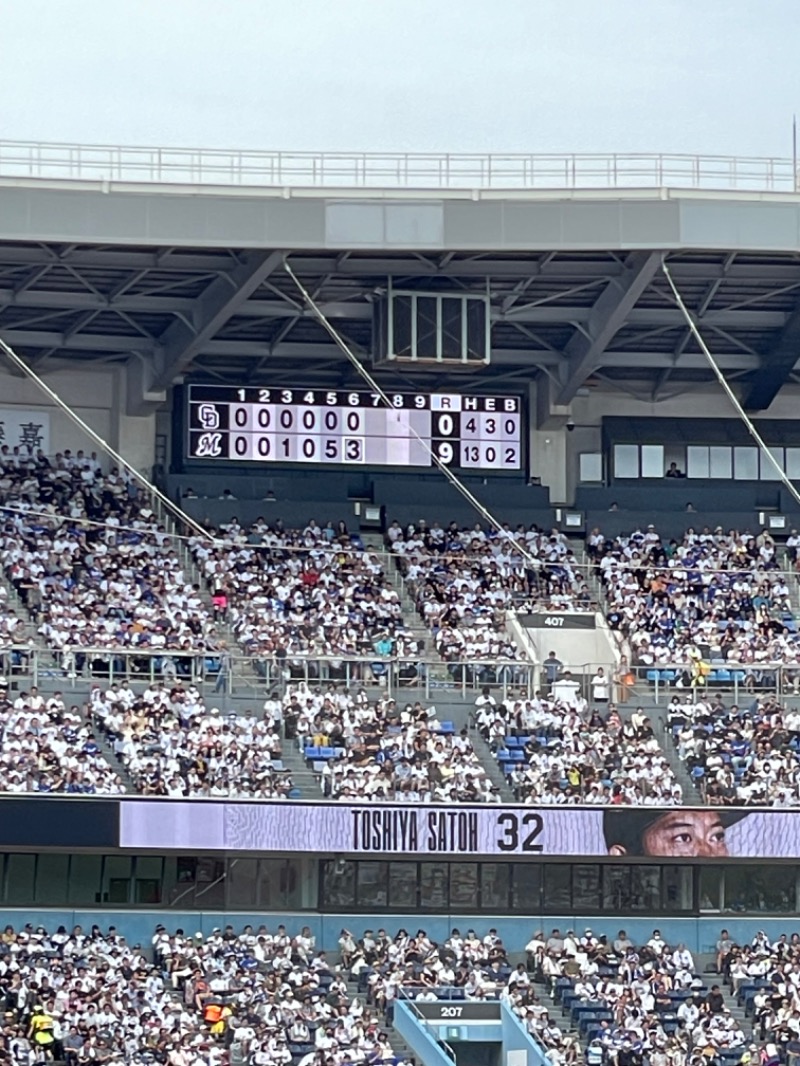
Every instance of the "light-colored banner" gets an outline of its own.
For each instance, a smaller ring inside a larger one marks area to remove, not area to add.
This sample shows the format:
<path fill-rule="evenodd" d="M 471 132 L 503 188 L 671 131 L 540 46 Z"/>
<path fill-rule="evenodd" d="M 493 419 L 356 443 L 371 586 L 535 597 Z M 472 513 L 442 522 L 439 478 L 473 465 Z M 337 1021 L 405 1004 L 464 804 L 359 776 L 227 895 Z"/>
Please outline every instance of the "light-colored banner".
<path fill-rule="evenodd" d="M 705 808 L 572 808 L 476 806 L 418 806 L 382 804 L 359 806 L 342 803 L 267 803 L 125 800 L 121 801 L 120 843 L 123 848 L 203 851 L 309 853 L 347 855 L 391 855 L 412 858 L 457 858 L 461 856 L 522 857 L 625 857 L 721 859 L 732 857 L 791 859 L 800 854 L 800 812 Z"/>
<path fill-rule="evenodd" d="M 15 447 L 26 447 L 34 453 L 40 450 L 46 455 L 50 455 L 50 412 L 27 409 L 19 407 L 0 407 L 0 446 L 7 445 L 11 450 Z"/>

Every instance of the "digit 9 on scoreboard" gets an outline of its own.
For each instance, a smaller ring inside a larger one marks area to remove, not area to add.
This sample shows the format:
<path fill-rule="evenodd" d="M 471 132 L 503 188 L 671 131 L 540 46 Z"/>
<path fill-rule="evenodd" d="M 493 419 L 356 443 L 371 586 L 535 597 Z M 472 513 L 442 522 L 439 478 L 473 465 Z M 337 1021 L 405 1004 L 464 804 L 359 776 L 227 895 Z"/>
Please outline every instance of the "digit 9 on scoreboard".
<path fill-rule="evenodd" d="M 442 411 L 433 411 L 431 422 L 431 446 L 434 453 L 442 463 L 448 466 L 462 466 L 460 443 L 461 429 L 460 424 L 461 416 L 458 412 Z"/>
<path fill-rule="evenodd" d="M 186 388 L 186 456 L 189 460 L 350 466 L 354 464 L 395 468 L 430 468 L 438 463 L 463 469 L 516 472 L 523 468 L 522 439 L 525 430 L 520 396 L 426 392 L 390 393 L 388 406 L 377 392 L 198 385 L 191 384 Z"/>

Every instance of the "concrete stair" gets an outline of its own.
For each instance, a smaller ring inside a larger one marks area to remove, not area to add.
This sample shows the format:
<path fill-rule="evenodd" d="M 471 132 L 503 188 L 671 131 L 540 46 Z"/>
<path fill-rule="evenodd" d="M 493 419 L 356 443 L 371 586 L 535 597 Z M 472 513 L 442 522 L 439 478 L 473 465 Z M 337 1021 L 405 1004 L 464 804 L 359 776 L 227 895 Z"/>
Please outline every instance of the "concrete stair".
<path fill-rule="evenodd" d="M 685 764 L 680 758 L 669 728 L 666 707 L 653 704 L 648 706 L 646 702 L 636 704 L 630 702 L 626 704 L 618 704 L 619 713 L 623 719 L 629 719 L 635 708 L 640 706 L 644 712 L 651 720 L 655 734 L 661 749 L 683 791 L 683 803 L 690 805 L 701 801 L 701 796 Z"/>
<path fill-rule="evenodd" d="M 117 756 L 113 749 L 112 743 L 98 725 L 94 727 L 93 734 L 96 742 L 106 760 L 115 770 L 119 776 L 125 788 L 126 793 L 134 795 L 138 794 L 132 778 L 123 763 Z"/>
<path fill-rule="evenodd" d="M 715 962 L 715 956 L 707 954 L 695 955 L 695 972 L 703 979 L 704 993 L 709 991 L 713 985 L 717 984 L 723 994 L 726 1008 L 744 1034 L 746 1044 L 751 1042 L 762 1043 L 752 1034 L 753 1025 L 752 1020 L 746 1016 L 744 1008 L 738 1004 L 737 999 L 732 993 L 729 986 L 724 983 L 721 976 L 711 970 Z M 550 1018 L 555 1021 L 563 1033 L 572 1035 L 582 1047 L 585 1043 L 574 1026 L 571 1014 L 562 1008 L 551 993 L 547 982 L 540 979 L 535 984 L 537 996 L 543 1006 L 547 1008 Z"/>
<path fill-rule="evenodd" d="M 58 678 L 63 676 L 53 652 L 44 639 L 38 632 L 38 623 L 21 599 L 14 585 L 8 580 L 0 569 L 0 586 L 7 592 L 6 601 L 10 610 L 21 621 L 15 632 L 18 638 L 14 643 L 36 650 L 38 663 L 38 680 L 40 689 L 44 692 L 43 681 L 47 678 Z M 6 665 L 0 655 L 0 673 L 8 672 L 8 679 L 13 689 L 18 687 L 24 679 L 26 672 L 24 668 L 12 668 L 10 656 Z M 27 672 L 31 671 L 29 661 Z"/>
<path fill-rule="evenodd" d="M 478 731 L 473 729 L 470 735 L 476 754 L 485 768 L 489 777 L 494 785 L 498 788 L 501 801 L 506 804 L 512 804 L 516 803 L 513 791 L 510 787 L 491 749 Z"/>
<path fill-rule="evenodd" d="M 414 1054 L 407 1044 L 393 1026 L 385 1020 L 384 1028 L 389 1032 L 390 1044 L 397 1058 L 405 1062 L 411 1062 L 415 1058 Z M 358 982 L 348 977 L 347 982 L 347 993 L 350 1001 L 357 998 L 364 1002 L 366 1001 L 366 995 L 359 992 L 358 986 Z"/>
<path fill-rule="evenodd" d="M 0 570 L 0 585 L 6 592 L 6 598 L 8 605 L 12 612 L 21 622 L 22 627 L 18 626 L 16 632 L 21 633 L 22 639 L 17 643 L 23 643 L 30 647 L 34 647 L 49 650 L 47 644 L 37 631 L 37 623 L 21 599 L 14 585 L 7 580 L 4 574 Z"/>
<path fill-rule="evenodd" d="M 549 982 L 540 978 L 534 984 L 536 995 L 542 1006 L 547 1009 L 549 1017 L 559 1028 L 563 1034 L 572 1036 L 577 1041 L 578 1045 L 582 1046 L 579 1032 L 574 1026 L 571 1016 L 551 994 Z"/>
<path fill-rule="evenodd" d="M 399 595 L 403 620 L 406 627 L 420 644 L 424 651 L 433 654 L 431 634 L 418 612 L 414 599 L 411 595 L 398 564 L 397 557 L 388 552 L 381 535 L 374 533 L 363 533 L 361 538 L 365 546 L 370 552 L 378 556 L 387 578 Z"/>
<path fill-rule="evenodd" d="M 580 572 L 589 588 L 593 603 L 597 605 L 599 609 L 603 610 L 605 603 L 605 597 L 603 587 L 598 578 L 585 549 L 585 540 L 576 538 L 568 538 L 568 544 L 578 561 Z"/>
<path fill-rule="evenodd" d="M 282 739 L 282 759 L 284 767 L 289 770 L 294 787 L 298 789 L 303 800 L 323 800 L 323 796 L 318 775 L 308 766 L 296 739 Z"/>
<path fill-rule="evenodd" d="M 209 613 L 213 615 L 212 591 L 205 577 L 200 570 L 189 548 L 184 529 L 180 529 L 172 516 L 157 499 L 154 504 L 157 510 L 159 520 L 168 532 L 175 537 L 175 548 L 182 565 L 186 580 L 200 589 L 201 598 Z M 235 670 L 235 685 L 254 695 L 264 693 L 266 688 L 264 679 L 256 669 L 254 661 L 242 656 L 236 659 Z M 213 632 L 217 642 L 224 642 L 234 654 L 239 646 L 232 628 L 226 620 L 215 620 L 213 627 Z"/>
<path fill-rule="evenodd" d="M 715 973 L 716 956 L 709 953 L 695 955 L 695 961 L 698 972 L 702 975 L 705 987 L 709 990 L 715 984 L 719 985 L 720 990 L 723 994 L 726 1009 L 735 1020 L 742 1031 L 748 1044 L 754 1041 L 760 1046 L 762 1042 L 758 1038 L 757 1030 L 753 1034 L 753 1019 L 747 1016 L 744 1007 L 739 1004 L 737 998 L 732 992 L 729 984 L 724 981 L 721 975 Z"/>
<path fill-rule="evenodd" d="M 787 551 L 784 549 L 779 551 L 778 558 L 781 570 L 787 572 L 787 583 L 789 588 L 791 609 L 796 618 L 800 620 L 800 575 L 796 574 L 794 570 L 793 563 Z"/>
<path fill-rule="evenodd" d="M 431 632 L 420 615 L 411 589 L 404 576 L 397 557 L 386 551 L 382 536 L 378 534 L 363 534 L 362 539 L 365 545 L 379 557 L 387 576 L 400 597 L 401 609 L 404 624 L 423 649 L 422 657 L 427 661 L 427 675 L 432 685 L 437 686 L 451 685 L 452 679 L 445 663 L 436 652 Z"/>

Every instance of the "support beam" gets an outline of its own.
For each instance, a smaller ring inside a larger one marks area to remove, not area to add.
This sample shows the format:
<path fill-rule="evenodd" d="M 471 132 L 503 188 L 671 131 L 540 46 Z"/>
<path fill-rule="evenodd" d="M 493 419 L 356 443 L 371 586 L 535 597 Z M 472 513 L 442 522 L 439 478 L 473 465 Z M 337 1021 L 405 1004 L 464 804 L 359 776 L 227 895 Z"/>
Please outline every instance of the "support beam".
<path fill-rule="evenodd" d="M 8 306 L 28 308 L 40 308 L 61 307 L 67 310 L 105 310 L 168 314 L 191 313 L 195 305 L 195 300 L 190 297 L 149 296 L 144 294 L 129 296 L 108 297 L 87 291 L 27 290 L 17 292 L 11 289 L 0 288 L 0 309 Z"/>
<path fill-rule="evenodd" d="M 41 330 L 30 330 L 15 328 L 7 329 L 0 327 L 4 340 L 11 345 L 22 349 L 41 348 L 52 348 L 57 350 L 106 353 L 119 353 L 128 354 L 133 350 L 139 350 L 143 352 L 155 352 L 156 346 L 154 342 L 141 337 L 99 334 L 80 334 L 69 336 L 62 332 Z"/>
<path fill-rule="evenodd" d="M 196 298 L 181 296 L 134 294 L 107 297 L 86 291 L 71 291 L 28 290 L 18 293 L 6 288 L 0 288 L 0 311 L 8 306 L 29 309 L 96 310 L 130 314 L 153 313 L 191 316 L 196 308 Z M 524 325 L 565 325 L 571 323 L 589 323 L 594 307 L 565 304 L 555 292 L 551 302 L 504 311 L 500 308 L 492 309 L 491 320 L 493 324 Z M 704 323 L 726 329 L 763 330 L 782 330 L 790 316 L 783 311 L 749 307 L 739 310 L 718 310 L 707 312 L 703 318 Z M 293 306 L 285 300 L 247 299 L 236 310 L 236 316 L 259 319 L 312 318 L 314 312 Z M 373 314 L 372 306 L 357 294 L 353 300 L 325 300 L 323 292 L 319 292 L 321 308 L 328 318 L 370 321 Z M 628 325 L 671 328 L 683 326 L 686 320 L 677 308 L 633 308 L 626 319 Z"/>
<path fill-rule="evenodd" d="M 798 303 L 788 319 L 776 342 L 762 361 L 762 367 L 744 396 L 743 405 L 747 412 L 756 412 L 768 409 L 782 387 L 787 383 L 800 355 L 800 303 Z"/>
<path fill-rule="evenodd" d="M 586 378 L 599 364 L 602 356 L 611 341 L 624 324 L 630 312 L 658 269 L 661 258 L 661 252 L 636 252 L 629 256 L 622 276 L 609 282 L 595 303 L 590 315 L 586 332 L 576 331 L 564 350 L 568 360 L 568 366 L 566 378 L 556 398 L 556 403 L 560 405 L 569 404 Z"/>
<path fill-rule="evenodd" d="M 283 251 L 269 252 L 260 252 L 247 255 L 242 262 L 231 271 L 213 281 L 198 299 L 190 321 L 179 317 L 168 329 L 162 338 L 159 366 L 149 389 L 156 393 L 167 387 L 187 369 L 206 344 L 263 282 L 283 261 Z"/>
<path fill-rule="evenodd" d="M 97 353 L 98 360 L 105 356 L 128 356 L 134 351 L 153 357 L 156 351 L 155 343 L 145 338 L 87 334 L 68 337 L 58 331 L 10 329 L 1 330 L 4 340 L 24 353 L 39 349 L 52 349 L 56 352 Z M 331 342 L 289 342 L 285 340 L 274 346 L 263 340 L 230 340 L 214 338 L 204 345 L 202 355 L 211 358 L 288 359 L 295 361 L 308 358 L 338 362 L 338 348 Z M 703 353 L 684 353 L 676 359 L 674 353 L 661 353 L 635 350 L 611 351 L 604 354 L 603 366 L 609 368 L 640 369 L 643 374 L 667 368 L 674 370 L 709 370 Z M 501 347 L 493 350 L 492 366 L 526 369 L 531 373 L 541 366 L 559 367 L 563 362 L 563 355 L 551 349 L 509 349 Z M 742 352 L 719 354 L 717 361 L 722 370 L 750 372 L 760 369 L 762 363 L 759 358 Z"/>

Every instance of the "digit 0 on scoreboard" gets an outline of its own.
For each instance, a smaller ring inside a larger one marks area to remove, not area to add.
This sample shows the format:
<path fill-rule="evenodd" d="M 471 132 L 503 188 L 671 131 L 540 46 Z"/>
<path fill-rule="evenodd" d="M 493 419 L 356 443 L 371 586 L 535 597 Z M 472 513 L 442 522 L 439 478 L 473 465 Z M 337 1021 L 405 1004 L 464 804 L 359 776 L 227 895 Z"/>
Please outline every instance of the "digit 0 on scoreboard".
<path fill-rule="evenodd" d="M 484 395 L 414 392 L 388 392 L 388 406 L 379 394 L 363 391 L 191 385 L 186 388 L 187 460 L 230 462 L 328 464 L 403 467 L 435 466 L 435 459 L 449 466 L 475 470 L 518 471 L 523 469 L 525 423 L 520 395 Z"/>

